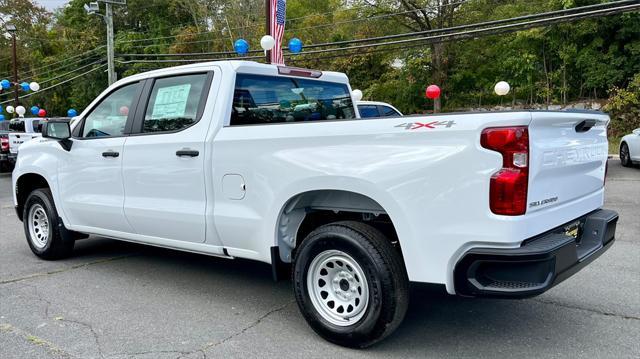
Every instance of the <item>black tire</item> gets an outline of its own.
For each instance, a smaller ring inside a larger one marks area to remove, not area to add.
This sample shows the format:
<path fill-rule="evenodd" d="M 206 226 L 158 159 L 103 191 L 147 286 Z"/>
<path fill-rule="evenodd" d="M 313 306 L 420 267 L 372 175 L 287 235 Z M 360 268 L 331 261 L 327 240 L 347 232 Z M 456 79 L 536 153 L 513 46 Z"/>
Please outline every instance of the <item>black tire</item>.
<path fill-rule="evenodd" d="M 43 259 L 51 260 L 64 258 L 71 255 L 74 247 L 75 240 L 71 234 L 64 226 L 56 211 L 52 195 L 50 190 L 45 188 L 41 188 L 35 190 L 30 193 L 25 203 L 23 211 L 23 221 L 25 233 L 29 246 L 34 254 Z M 48 225 L 47 235 L 42 237 L 47 239 L 40 241 L 40 246 L 37 239 L 33 238 L 30 226 L 32 221 L 30 213 L 33 209 L 35 211 L 41 207 L 44 211 Z"/>
<path fill-rule="evenodd" d="M 620 158 L 622 166 L 627 167 L 632 167 L 632 162 L 631 160 L 628 146 L 626 142 L 623 142 L 620 146 Z"/>
<path fill-rule="evenodd" d="M 309 234 L 295 252 L 292 275 L 296 300 L 303 315 L 313 330 L 326 340 L 342 346 L 360 348 L 369 346 L 387 337 L 400 325 L 406 313 L 409 299 L 408 278 L 399 249 L 394 248 L 388 238 L 375 228 L 363 223 L 352 221 L 342 221 L 321 226 Z M 352 325 L 335 325 L 323 317 L 313 304 L 307 283 L 307 275 L 314 258 L 332 249 L 345 253 L 357 262 L 365 276 L 369 295 L 363 316 Z"/>

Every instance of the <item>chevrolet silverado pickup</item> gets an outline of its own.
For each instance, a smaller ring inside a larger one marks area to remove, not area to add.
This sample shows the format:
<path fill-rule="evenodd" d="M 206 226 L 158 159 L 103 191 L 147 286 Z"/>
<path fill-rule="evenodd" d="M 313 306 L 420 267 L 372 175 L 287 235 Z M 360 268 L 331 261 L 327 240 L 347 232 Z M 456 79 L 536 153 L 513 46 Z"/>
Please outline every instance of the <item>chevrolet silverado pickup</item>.
<path fill-rule="evenodd" d="M 74 125 L 50 120 L 43 129 L 43 137 L 22 144 L 12 178 L 16 211 L 23 223 L 27 241 L 34 254 L 47 260 L 70 256 L 77 238 L 92 235 L 227 258 L 243 258 L 270 263 L 275 279 L 289 274 L 299 309 L 313 330 L 331 342 L 350 347 L 367 347 L 392 333 L 403 320 L 409 300 L 409 281 L 442 284 L 450 294 L 474 297 L 515 298 L 535 296 L 562 282 L 612 246 L 618 214 L 603 207 L 608 147 L 606 132 L 609 116 L 599 112 L 514 111 L 361 119 L 346 74 L 238 61 L 222 61 L 161 69 L 124 78 L 105 90 L 79 116 Z"/>

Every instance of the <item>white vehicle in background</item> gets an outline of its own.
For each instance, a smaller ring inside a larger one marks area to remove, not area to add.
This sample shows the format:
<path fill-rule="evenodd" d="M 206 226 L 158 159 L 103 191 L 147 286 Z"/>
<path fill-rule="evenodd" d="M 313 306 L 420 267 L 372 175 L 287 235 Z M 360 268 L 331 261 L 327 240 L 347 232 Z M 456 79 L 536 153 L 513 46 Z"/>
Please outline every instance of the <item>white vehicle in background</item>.
<path fill-rule="evenodd" d="M 40 122 L 44 119 L 36 117 L 37 118 L 18 118 L 11 120 L 9 129 L 12 131 L 8 133 L 9 145 L 9 161 L 14 163 L 18 155 L 19 149 L 22 144 L 34 138 L 41 137 L 40 126 Z"/>
<path fill-rule="evenodd" d="M 625 136 L 621 139 L 620 147 L 619 152 L 621 164 L 626 167 L 630 167 L 635 164 L 640 163 L 640 128 L 639 128 L 632 131 L 632 133 Z"/>
<path fill-rule="evenodd" d="M 336 344 L 364 348 L 386 337 L 398 327 L 407 311 L 410 281 L 441 284 L 451 294 L 480 297 L 517 298 L 539 295 L 577 272 L 613 245 L 618 214 L 602 208 L 608 144 L 606 134 L 608 115 L 598 112 L 519 111 L 452 114 L 408 117 L 359 119 L 346 74 L 238 61 L 221 61 L 162 69 L 121 79 L 103 92 L 85 109 L 72 129 L 66 122 L 49 121 L 43 129 L 43 138 L 22 144 L 12 179 L 14 203 L 32 253 L 47 260 L 71 256 L 76 238 L 89 234 L 226 258 L 246 258 L 271 264 L 275 277 L 292 277 L 294 294 L 301 313 L 316 333 Z"/>
<path fill-rule="evenodd" d="M 357 101 L 356 103 L 361 118 L 384 117 L 399 117 L 403 116 L 402 113 L 393 106 L 387 103 L 375 101 Z"/>

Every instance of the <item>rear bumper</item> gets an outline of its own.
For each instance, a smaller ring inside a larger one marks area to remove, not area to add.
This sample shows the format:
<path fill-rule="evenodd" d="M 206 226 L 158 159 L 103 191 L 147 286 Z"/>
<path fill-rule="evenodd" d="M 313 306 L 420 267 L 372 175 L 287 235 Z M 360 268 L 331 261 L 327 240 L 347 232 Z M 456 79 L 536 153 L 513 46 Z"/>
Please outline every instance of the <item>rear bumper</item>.
<path fill-rule="evenodd" d="M 544 292 L 577 272 L 610 248 L 614 241 L 618 215 L 615 211 L 600 209 L 547 232 L 524 241 L 519 248 L 505 249 L 475 248 L 467 252 L 455 266 L 454 279 L 456 293 L 466 296 L 517 298 L 534 296 Z"/>

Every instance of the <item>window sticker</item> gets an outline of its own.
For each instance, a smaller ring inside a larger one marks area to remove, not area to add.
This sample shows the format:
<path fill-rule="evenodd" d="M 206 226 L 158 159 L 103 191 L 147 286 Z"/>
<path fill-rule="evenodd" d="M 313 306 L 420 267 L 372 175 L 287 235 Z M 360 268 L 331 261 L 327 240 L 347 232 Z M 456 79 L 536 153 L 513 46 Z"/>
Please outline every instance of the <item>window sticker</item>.
<path fill-rule="evenodd" d="M 174 118 L 184 117 L 191 85 L 192 84 L 182 84 L 173 86 L 165 87 L 158 89 L 153 108 L 151 119 Z"/>

